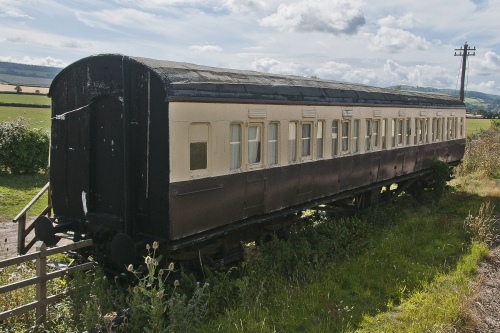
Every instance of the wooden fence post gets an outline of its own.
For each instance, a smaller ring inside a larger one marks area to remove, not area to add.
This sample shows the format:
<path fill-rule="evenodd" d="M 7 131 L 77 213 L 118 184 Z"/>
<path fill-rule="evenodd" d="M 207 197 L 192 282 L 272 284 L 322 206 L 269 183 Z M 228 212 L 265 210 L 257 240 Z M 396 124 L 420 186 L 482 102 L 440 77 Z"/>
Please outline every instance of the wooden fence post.
<path fill-rule="evenodd" d="M 22 214 L 17 222 L 18 224 L 18 246 L 17 251 L 19 255 L 21 255 L 25 254 L 25 239 L 26 219 L 26 214 Z"/>
<path fill-rule="evenodd" d="M 36 301 L 41 301 L 46 300 L 47 296 L 47 290 L 46 279 L 43 278 L 46 276 L 47 270 L 46 264 L 47 260 L 46 256 L 43 254 L 38 258 L 36 260 L 36 273 L 37 277 L 43 277 L 41 282 L 36 285 Z M 36 318 L 37 324 L 41 324 L 45 320 L 46 316 L 46 307 L 45 303 L 43 303 L 36 308 Z M 36 251 L 45 252 L 46 246 L 43 242 L 39 241 L 36 244 Z"/>

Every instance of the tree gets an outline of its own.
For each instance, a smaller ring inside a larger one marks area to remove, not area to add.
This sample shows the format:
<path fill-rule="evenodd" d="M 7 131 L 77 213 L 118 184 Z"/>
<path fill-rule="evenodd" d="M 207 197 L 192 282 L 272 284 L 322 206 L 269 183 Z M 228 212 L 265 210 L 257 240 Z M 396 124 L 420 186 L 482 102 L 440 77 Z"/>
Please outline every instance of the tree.
<path fill-rule="evenodd" d="M 15 85 L 17 86 L 13 89 L 18 93 L 22 92 L 22 88 L 18 85 Z"/>

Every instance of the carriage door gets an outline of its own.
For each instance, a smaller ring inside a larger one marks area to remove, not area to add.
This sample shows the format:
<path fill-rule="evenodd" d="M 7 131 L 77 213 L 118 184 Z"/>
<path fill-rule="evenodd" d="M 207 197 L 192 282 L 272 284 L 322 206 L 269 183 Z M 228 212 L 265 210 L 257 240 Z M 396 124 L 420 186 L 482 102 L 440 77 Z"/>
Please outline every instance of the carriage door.
<path fill-rule="evenodd" d="M 90 124 L 89 181 L 89 192 L 87 200 L 88 208 L 88 217 L 91 222 L 94 220 L 101 223 L 112 222 L 117 222 L 123 219 L 124 199 L 124 157 L 123 134 L 123 108 L 122 104 L 118 99 L 108 96 L 94 102 L 91 107 Z"/>

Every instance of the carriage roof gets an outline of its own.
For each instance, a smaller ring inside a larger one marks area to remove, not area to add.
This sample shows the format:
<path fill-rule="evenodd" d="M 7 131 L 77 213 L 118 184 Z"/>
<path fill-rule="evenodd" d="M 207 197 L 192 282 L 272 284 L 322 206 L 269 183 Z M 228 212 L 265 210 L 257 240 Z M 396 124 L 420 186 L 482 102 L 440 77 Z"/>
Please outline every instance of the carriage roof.
<path fill-rule="evenodd" d="M 357 84 L 295 76 L 274 74 L 232 69 L 211 67 L 179 62 L 126 56 L 117 54 L 105 54 L 84 58 L 68 66 L 55 78 L 49 94 L 51 96 L 54 84 L 65 71 L 88 62 L 97 61 L 124 62 L 128 61 L 144 67 L 157 75 L 162 82 L 168 101 L 183 100 L 229 100 L 243 102 L 262 101 L 272 103 L 324 104 L 356 104 L 453 107 L 464 107 L 464 103 L 455 97 L 444 94 L 425 92 L 417 92 L 396 90 Z"/>

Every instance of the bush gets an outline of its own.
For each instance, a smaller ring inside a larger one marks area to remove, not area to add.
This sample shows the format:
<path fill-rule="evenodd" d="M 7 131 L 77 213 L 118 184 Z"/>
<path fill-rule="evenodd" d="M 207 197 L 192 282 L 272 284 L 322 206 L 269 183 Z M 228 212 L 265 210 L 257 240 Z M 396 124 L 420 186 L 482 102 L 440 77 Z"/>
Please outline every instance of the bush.
<path fill-rule="evenodd" d="M 10 172 L 14 174 L 31 174 L 46 170 L 48 166 L 49 148 L 49 138 L 48 133 L 38 129 L 29 129 L 22 118 L 19 118 L 15 121 L 9 121 L 0 123 L 0 171 Z"/>
<path fill-rule="evenodd" d="M 492 119 L 491 121 L 491 125 L 494 129 L 499 130 L 500 130 L 500 119 Z"/>
<path fill-rule="evenodd" d="M 482 131 L 476 135 L 468 137 L 465 149 L 465 155 L 460 165 L 455 170 L 457 176 L 464 176 L 477 173 L 481 174 L 488 178 L 500 178 L 500 130 L 493 126 L 492 128 Z"/>

